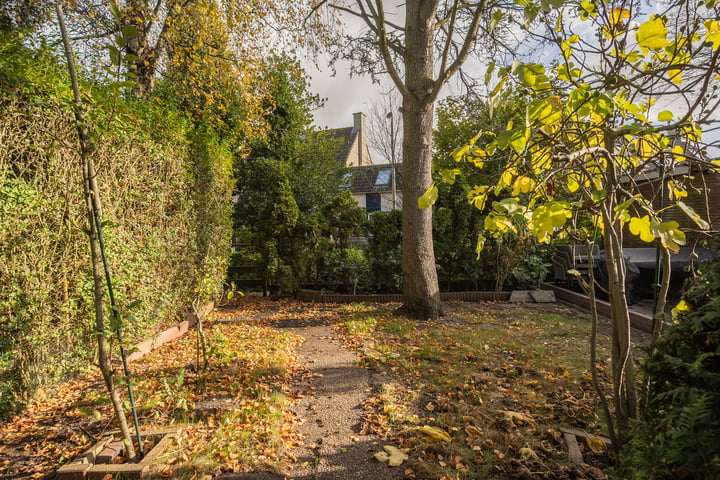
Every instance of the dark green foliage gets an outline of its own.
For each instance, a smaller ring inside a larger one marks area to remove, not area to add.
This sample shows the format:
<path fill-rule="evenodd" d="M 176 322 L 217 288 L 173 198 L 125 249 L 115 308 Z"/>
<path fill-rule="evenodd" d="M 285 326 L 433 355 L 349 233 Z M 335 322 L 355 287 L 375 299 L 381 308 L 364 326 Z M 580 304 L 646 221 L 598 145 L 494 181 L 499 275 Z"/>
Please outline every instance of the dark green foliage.
<path fill-rule="evenodd" d="M 647 406 L 644 420 L 634 425 L 629 443 L 624 452 L 619 473 L 621 478 L 666 479 L 684 478 L 703 479 L 720 479 L 720 378 L 720 257 L 701 266 L 701 275 L 689 282 L 684 297 L 690 310 L 679 315 L 674 325 L 668 328 L 663 339 L 653 346 L 649 357 L 642 366 L 647 382 Z"/>
<path fill-rule="evenodd" d="M 253 247 L 262 259 L 259 266 L 264 273 L 266 283 L 280 286 L 282 291 L 293 291 L 301 284 L 315 283 L 322 264 L 322 255 L 329 246 L 324 236 L 328 223 L 323 214 L 336 199 L 344 168 L 333 158 L 337 143 L 313 128 L 311 111 L 321 103 L 317 97 L 309 94 L 307 81 L 296 60 L 280 56 L 271 59 L 265 75 L 271 93 L 264 106 L 265 115 L 264 120 L 270 129 L 266 138 L 250 141 L 250 155 L 237 161 L 237 201 L 234 213 L 235 227 L 239 233 L 251 237 Z M 345 229 L 341 223 L 333 226 Z"/>
<path fill-rule="evenodd" d="M 372 214 L 368 226 L 369 243 L 366 249 L 366 254 L 374 283 L 379 291 L 391 293 L 402 291 L 402 244 L 401 227 L 402 215 L 401 211 L 394 210 L 389 212 L 376 212 Z"/>
<path fill-rule="evenodd" d="M 23 47 L 16 34 L 0 34 L 0 193 L 0 417 L 22 404 L 38 387 L 54 383 L 79 369 L 92 368 L 97 343 L 94 333 L 91 265 L 87 238 L 82 229 L 87 224 L 70 91 L 63 65 L 46 50 Z M 191 125 L 182 112 L 154 100 L 142 103 L 113 96 L 113 90 L 84 84 L 81 88 L 87 105 L 101 192 L 103 229 L 116 298 L 124 321 L 123 332 L 130 343 L 183 318 L 193 295 L 193 276 L 199 267 L 211 266 L 219 289 L 224 267 L 219 259 L 227 255 L 231 226 L 229 222 L 231 150 L 211 129 Z"/>
<path fill-rule="evenodd" d="M 348 248 L 346 249 L 334 249 L 327 253 L 324 260 L 323 274 L 321 278 L 322 283 L 329 286 L 335 291 L 353 294 L 367 292 L 370 279 L 368 262 L 363 251 L 355 248 Z"/>
<path fill-rule="evenodd" d="M 331 238 L 341 250 L 348 248 L 351 236 L 356 236 L 362 233 L 365 226 L 365 210 L 359 206 L 349 191 L 343 191 L 323 208 L 322 212 L 325 217 Z"/>
<path fill-rule="evenodd" d="M 440 191 L 439 199 L 434 207 L 433 234 L 438 272 L 441 288 L 449 290 L 461 288 L 488 290 L 503 290 L 533 288 L 547 276 L 549 265 L 547 253 L 529 236 L 522 236 L 510 231 L 498 238 L 488 237 L 479 258 L 476 253 L 478 235 L 484 231 L 485 216 L 489 211 L 495 198 L 491 197 L 482 211 L 468 203 L 467 196 L 474 186 L 492 184 L 491 178 L 504 164 L 504 157 L 497 155 L 486 162 L 496 164 L 498 168 L 480 170 L 468 162 L 457 163 L 452 153 L 481 131 L 503 130 L 509 120 L 524 121 L 525 105 L 519 95 L 505 94 L 498 108 L 491 117 L 485 99 L 467 96 L 447 98 L 440 103 L 437 116 L 438 120 L 434 138 L 435 151 L 434 160 L 436 183 Z M 477 146 L 482 146 L 493 137 L 486 135 L 479 138 Z M 455 179 L 451 182 L 440 181 L 449 176 Z"/>

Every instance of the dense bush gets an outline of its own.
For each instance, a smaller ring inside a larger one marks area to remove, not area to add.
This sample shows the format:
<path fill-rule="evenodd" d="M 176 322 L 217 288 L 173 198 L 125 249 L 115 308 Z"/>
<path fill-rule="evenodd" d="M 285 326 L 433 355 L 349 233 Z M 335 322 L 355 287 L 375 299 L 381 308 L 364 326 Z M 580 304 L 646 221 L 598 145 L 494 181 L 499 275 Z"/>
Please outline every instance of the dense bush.
<path fill-rule="evenodd" d="M 684 301 L 688 308 L 677 308 L 675 322 L 666 332 L 663 339 L 653 346 L 651 354 L 642 366 L 647 382 L 647 403 L 645 420 L 634 424 L 631 437 L 623 456 L 619 478 L 641 479 L 720 479 L 720 362 L 720 257 L 701 266 L 701 275 L 690 283 L 684 294 Z"/>
<path fill-rule="evenodd" d="M 326 256 L 324 261 L 325 267 L 323 271 L 322 279 L 323 283 L 329 286 L 335 291 L 354 294 L 357 293 L 364 293 L 368 291 L 370 278 L 369 271 L 369 265 L 364 253 L 361 249 L 348 248 L 346 249 L 334 249 L 329 251 Z"/>
<path fill-rule="evenodd" d="M 50 384 L 76 369 L 89 366 L 95 354 L 92 279 L 81 178 L 77 134 L 70 100 L 72 96 L 63 69 L 48 51 L 25 48 L 16 34 L 2 33 L 0 39 L 0 261 L 0 416 L 12 410 L 40 386 Z M 105 239 L 117 300 L 127 320 L 123 332 L 132 341 L 158 328 L 160 322 L 178 320 L 187 308 L 193 291 L 193 273 L 204 267 L 210 257 L 226 258 L 229 244 L 230 167 L 233 161 L 228 148 L 209 130 L 194 126 L 177 111 L 153 101 L 142 103 L 109 96 L 103 88 L 84 86 L 94 144 L 93 155 L 98 169 Z M 224 271 L 222 263 L 210 262 L 218 279 Z"/>
<path fill-rule="evenodd" d="M 401 211 L 395 210 L 390 212 L 376 212 L 371 216 L 368 226 L 369 243 L 366 249 L 366 254 L 373 281 L 378 290 L 385 293 L 391 293 L 400 292 L 402 287 L 402 246 L 401 225 L 402 215 Z"/>

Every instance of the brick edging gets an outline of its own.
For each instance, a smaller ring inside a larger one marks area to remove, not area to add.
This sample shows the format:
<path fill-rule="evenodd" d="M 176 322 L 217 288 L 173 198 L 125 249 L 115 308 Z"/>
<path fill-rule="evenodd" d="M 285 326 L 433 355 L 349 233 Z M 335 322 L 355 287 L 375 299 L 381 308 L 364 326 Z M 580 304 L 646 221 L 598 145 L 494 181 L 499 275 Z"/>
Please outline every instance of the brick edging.
<path fill-rule="evenodd" d="M 586 295 L 559 287 L 550 283 L 543 283 L 541 288 L 555 291 L 556 298 L 560 301 L 574 305 L 589 311 L 590 301 Z M 652 333 L 653 317 L 631 310 L 629 310 L 630 323 L 632 327 L 648 333 Z M 611 310 L 609 302 L 597 299 L 596 300 L 597 313 L 611 319 Z"/>
<path fill-rule="evenodd" d="M 301 289 L 296 294 L 297 298 L 302 301 L 314 302 L 337 303 L 358 303 L 363 302 L 380 303 L 403 302 L 403 294 L 364 294 L 360 295 L 342 294 L 328 294 L 315 290 Z M 460 301 L 508 301 L 512 292 L 467 291 L 469 292 L 440 292 L 441 301 L 449 301 L 453 300 Z"/>
<path fill-rule="evenodd" d="M 176 326 L 170 328 L 136 345 L 132 353 L 127 356 L 127 361 L 132 362 L 146 355 L 159 346 L 183 336 L 187 331 L 195 325 L 195 314 L 191 311 L 186 314 L 186 320 L 180 323 Z M 210 302 L 202 308 L 202 315 L 205 315 L 215 309 L 215 302 Z"/>

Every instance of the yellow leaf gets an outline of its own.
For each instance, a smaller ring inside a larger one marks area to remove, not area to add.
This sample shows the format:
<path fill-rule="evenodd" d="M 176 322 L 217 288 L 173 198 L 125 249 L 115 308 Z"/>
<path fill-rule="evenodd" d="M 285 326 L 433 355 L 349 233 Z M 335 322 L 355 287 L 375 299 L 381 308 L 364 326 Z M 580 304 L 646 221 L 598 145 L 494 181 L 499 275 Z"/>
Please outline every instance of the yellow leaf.
<path fill-rule="evenodd" d="M 658 50 L 669 45 L 667 38 L 667 29 L 661 17 L 654 15 L 648 20 L 639 26 L 636 36 L 638 44 L 646 55 L 649 49 L 654 50 Z"/>
<path fill-rule="evenodd" d="M 684 301 L 686 300 L 681 300 L 672 310 L 672 315 L 673 319 L 677 319 L 679 316 L 683 314 L 691 311 L 690 306 Z"/>
<path fill-rule="evenodd" d="M 512 195 L 515 196 L 519 195 L 521 193 L 528 193 L 532 191 L 536 186 L 536 182 L 532 179 L 524 176 L 520 176 L 516 178 L 513 186 L 513 190 Z"/>
<path fill-rule="evenodd" d="M 609 24 L 613 25 L 617 24 L 625 20 L 630 18 L 630 11 L 619 7 L 617 7 L 612 10 L 609 20 Z"/>
<path fill-rule="evenodd" d="M 669 195 L 671 200 L 679 199 L 689 196 L 686 190 L 680 186 L 677 185 L 674 180 L 669 180 L 667 183 L 669 190 Z"/>
<path fill-rule="evenodd" d="M 598 437 L 590 437 L 585 440 L 588 446 L 594 453 L 599 455 L 605 453 L 607 450 L 607 445 L 604 440 Z"/>
<path fill-rule="evenodd" d="M 668 75 L 671 81 L 676 84 L 682 84 L 683 81 L 682 76 L 682 70 L 676 69 L 669 70 L 671 69 L 667 70 Z"/>
<path fill-rule="evenodd" d="M 426 439 L 431 441 L 436 442 L 444 441 L 449 443 L 452 438 L 447 432 L 442 429 L 438 427 L 434 427 L 426 425 L 418 428 L 418 431 L 426 435 Z"/>
<path fill-rule="evenodd" d="M 629 225 L 630 232 L 635 235 L 639 236 L 642 241 L 649 242 L 653 241 L 655 237 L 651 231 L 650 226 L 650 220 L 648 215 L 646 215 L 641 218 L 635 217 L 631 218 Z"/>
<path fill-rule="evenodd" d="M 717 50 L 720 46 L 720 23 L 716 20 L 707 20 L 704 24 L 707 30 L 706 35 L 706 41 L 712 42 L 712 46 L 713 50 Z"/>
<path fill-rule="evenodd" d="M 677 145 L 672 148 L 673 158 L 676 162 L 681 162 L 686 160 L 683 147 L 679 145 Z"/>

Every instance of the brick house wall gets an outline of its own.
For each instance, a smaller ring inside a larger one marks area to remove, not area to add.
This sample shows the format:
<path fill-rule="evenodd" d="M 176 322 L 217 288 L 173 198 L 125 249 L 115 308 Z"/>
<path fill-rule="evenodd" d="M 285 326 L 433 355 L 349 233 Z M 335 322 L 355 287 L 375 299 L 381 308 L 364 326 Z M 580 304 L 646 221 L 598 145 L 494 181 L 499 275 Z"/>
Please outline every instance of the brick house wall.
<path fill-rule="evenodd" d="M 700 217 L 710 222 L 713 227 L 720 223 L 720 174 L 709 172 L 695 172 L 692 179 L 685 186 L 689 195 L 681 200 L 697 212 Z M 664 211 L 661 215 L 663 221 L 677 221 L 687 237 L 687 246 L 692 246 L 708 238 L 707 234 L 700 232 L 698 227 L 678 206 Z M 652 199 L 653 208 L 659 209 L 661 204 L 660 197 L 661 184 L 659 180 L 650 180 L 639 185 L 639 192 L 647 199 Z M 626 227 L 624 235 L 624 247 L 652 247 L 654 243 L 643 242 L 638 236 L 631 234 Z M 675 202 L 669 198 L 669 190 L 665 182 L 662 198 L 662 205 L 667 206 Z"/>

